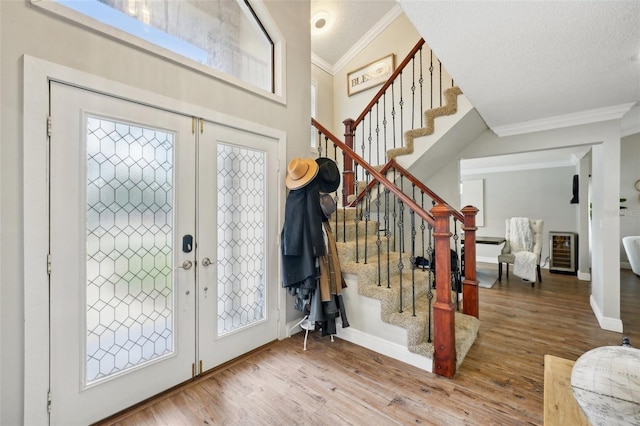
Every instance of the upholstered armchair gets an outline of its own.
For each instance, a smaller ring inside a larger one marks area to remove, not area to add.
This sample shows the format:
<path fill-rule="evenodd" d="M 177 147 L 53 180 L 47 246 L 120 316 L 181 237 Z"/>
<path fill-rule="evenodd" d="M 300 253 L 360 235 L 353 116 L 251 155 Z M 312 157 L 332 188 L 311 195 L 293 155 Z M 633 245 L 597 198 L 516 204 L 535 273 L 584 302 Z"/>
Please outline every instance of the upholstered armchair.
<path fill-rule="evenodd" d="M 636 275 L 640 275 L 640 236 L 627 236 L 622 239 L 623 245 L 629 261 L 632 270 Z"/>
<path fill-rule="evenodd" d="M 509 277 L 509 264 L 514 264 L 516 256 L 513 250 L 514 235 L 512 235 L 511 224 L 511 219 L 506 219 L 506 232 L 505 237 L 506 241 L 498 258 L 498 280 L 501 281 L 502 275 L 502 266 L 504 262 L 506 265 L 506 276 Z M 529 223 L 532 236 L 532 240 L 533 246 L 531 250 L 536 255 L 536 268 L 538 281 L 542 281 L 540 267 L 542 247 L 543 220 L 537 220 L 529 219 Z M 535 282 L 530 282 L 534 287 Z"/>

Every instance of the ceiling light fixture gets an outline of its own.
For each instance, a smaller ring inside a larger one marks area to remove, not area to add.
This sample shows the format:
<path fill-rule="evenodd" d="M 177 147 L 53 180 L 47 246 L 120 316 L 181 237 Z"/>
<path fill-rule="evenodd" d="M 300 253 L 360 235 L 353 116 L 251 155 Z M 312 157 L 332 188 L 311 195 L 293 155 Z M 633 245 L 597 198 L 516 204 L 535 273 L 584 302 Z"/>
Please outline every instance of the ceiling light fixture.
<path fill-rule="evenodd" d="M 316 31 L 323 31 L 329 28 L 329 16 L 327 12 L 319 12 L 314 14 L 311 20 L 312 29 Z"/>

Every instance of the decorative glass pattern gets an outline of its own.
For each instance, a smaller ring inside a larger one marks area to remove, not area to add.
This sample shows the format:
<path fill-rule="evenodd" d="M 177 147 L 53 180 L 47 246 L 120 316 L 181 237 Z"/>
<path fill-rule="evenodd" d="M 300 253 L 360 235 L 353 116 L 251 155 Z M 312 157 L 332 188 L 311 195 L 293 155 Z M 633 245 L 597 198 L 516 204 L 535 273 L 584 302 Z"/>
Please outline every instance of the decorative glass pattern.
<path fill-rule="evenodd" d="M 172 277 L 173 229 L 173 157 L 174 135 L 168 132 L 90 116 L 87 120 L 87 248 L 86 271 L 87 277 L 86 300 L 86 385 L 95 382 L 171 353 L 173 349 L 173 317 L 174 297 Z"/>
<path fill-rule="evenodd" d="M 217 178 L 218 203 L 218 334 L 222 335 L 249 325 L 265 318 L 265 264 L 266 188 L 266 153 L 230 145 L 219 144 L 217 152 L 218 180 Z"/>

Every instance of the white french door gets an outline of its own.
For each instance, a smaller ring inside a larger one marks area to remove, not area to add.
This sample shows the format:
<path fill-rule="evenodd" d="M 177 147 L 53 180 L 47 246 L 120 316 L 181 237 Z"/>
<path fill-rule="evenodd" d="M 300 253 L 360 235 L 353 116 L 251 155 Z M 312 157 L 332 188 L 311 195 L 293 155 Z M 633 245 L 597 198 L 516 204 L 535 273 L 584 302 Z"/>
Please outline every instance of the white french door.
<path fill-rule="evenodd" d="M 205 122 L 204 131 L 199 137 L 198 238 L 199 266 L 198 270 L 199 292 L 198 338 L 201 369 L 205 371 L 277 338 L 278 249 L 276 240 L 277 206 L 273 189 L 277 187 L 277 167 L 276 142 L 271 138 L 240 130 Z"/>
<path fill-rule="evenodd" d="M 275 182 L 277 170 L 274 140 L 220 125 L 195 126 L 191 117 L 53 82 L 50 89 L 52 125 L 50 141 L 50 360 L 51 424 L 86 424 L 97 421 L 229 360 L 277 337 L 277 260 L 273 233 L 265 230 L 277 221 L 276 204 L 266 196 L 267 184 Z"/>

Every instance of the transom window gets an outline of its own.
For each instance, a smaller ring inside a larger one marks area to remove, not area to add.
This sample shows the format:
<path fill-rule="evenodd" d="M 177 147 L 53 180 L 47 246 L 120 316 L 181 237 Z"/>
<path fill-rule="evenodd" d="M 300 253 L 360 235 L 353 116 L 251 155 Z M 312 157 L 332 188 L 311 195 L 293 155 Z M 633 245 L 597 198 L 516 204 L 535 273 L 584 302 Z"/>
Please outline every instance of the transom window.
<path fill-rule="evenodd" d="M 274 93 L 274 43 L 255 13 L 248 0 L 184 0 L 180 1 L 170 0 L 32 0 L 33 3 L 66 15 L 60 8 L 51 7 L 51 3 L 56 3 L 136 38 L 161 48 L 159 54 L 168 51 L 240 80 L 263 90 Z"/>

